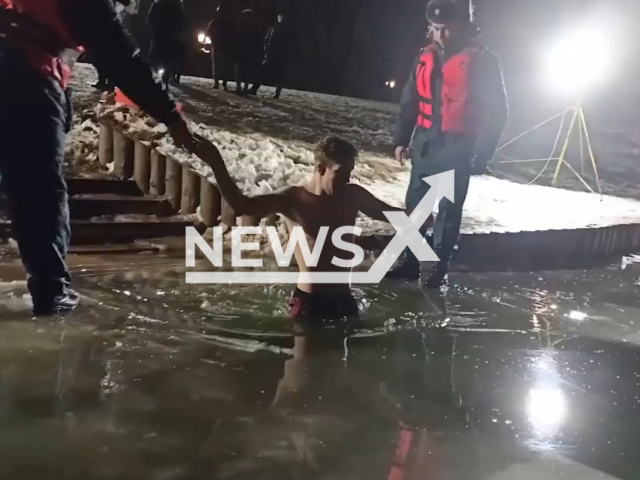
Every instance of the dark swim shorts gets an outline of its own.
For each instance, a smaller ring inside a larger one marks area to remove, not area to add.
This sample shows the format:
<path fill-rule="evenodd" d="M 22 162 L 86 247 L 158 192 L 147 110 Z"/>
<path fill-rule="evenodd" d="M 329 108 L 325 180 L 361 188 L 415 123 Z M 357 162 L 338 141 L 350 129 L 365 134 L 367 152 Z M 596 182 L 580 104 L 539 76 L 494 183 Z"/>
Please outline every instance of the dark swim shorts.
<path fill-rule="evenodd" d="M 356 320 L 359 315 L 358 303 L 351 293 L 341 294 L 310 294 L 302 291 L 296 288 L 293 293 L 289 304 L 290 308 L 290 318 L 295 321 L 305 322 L 306 321 L 325 321 L 330 322 Z"/>

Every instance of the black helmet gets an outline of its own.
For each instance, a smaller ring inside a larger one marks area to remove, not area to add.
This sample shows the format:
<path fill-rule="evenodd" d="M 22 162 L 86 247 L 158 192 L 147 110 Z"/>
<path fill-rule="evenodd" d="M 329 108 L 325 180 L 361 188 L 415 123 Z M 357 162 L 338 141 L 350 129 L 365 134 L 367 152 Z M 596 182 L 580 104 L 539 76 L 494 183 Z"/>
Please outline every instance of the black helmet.
<path fill-rule="evenodd" d="M 427 6 L 427 19 L 433 23 L 440 24 L 457 21 L 467 23 L 471 21 L 471 9 L 469 0 L 430 0 Z"/>

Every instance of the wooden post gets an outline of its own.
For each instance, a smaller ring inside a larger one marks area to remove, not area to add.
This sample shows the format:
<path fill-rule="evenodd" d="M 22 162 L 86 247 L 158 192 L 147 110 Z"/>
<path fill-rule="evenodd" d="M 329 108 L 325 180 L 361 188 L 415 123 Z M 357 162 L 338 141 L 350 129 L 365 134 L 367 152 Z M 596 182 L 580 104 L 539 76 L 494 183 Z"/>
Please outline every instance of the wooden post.
<path fill-rule="evenodd" d="M 114 130 L 113 134 L 114 142 L 114 174 L 121 176 L 125 179 L 129 179 L 133 175 L 134 159 L 134 144 L 133 140 L 127 137 L 121 131 Z"/>
<path fill-rule="evenodd" d="M 257 216 L 244 215 L 240 217 L 240 226 L 245 227 L 251 227 L 260 226 L 261 218 Z"/>
<path fill-rule="evenodd" d="M 182 175 L 182 192 L 180 213 L 183 215 L 187 215 L 196 213 L 200 198 L 200 177 L 196 174 L 188 167 L 184 167 Z"/>
<path fill-rule="evenodd" d="M 106 123 L 101 123 L 99 131 L 99 161 L 101 165 L 106 166 L 110 164 L 114 161 L 114 143 L 113 130 L 111 125 Z"/>
<path fill-rule="evenodd" d="M 200 216 L 207 227 L 212 227 L 219 224 L 219 218 L 221 214 L 221 196 L 217 187 L 207 180 L 206 178 L 202 177 L 200 181 Z"/>
<path fill-rule="evenodd" d="M 151 151 L 151 162 L 150 185 L 149 194 L 157 196 L 161 196 L 165 194 L 166 156 L 155 150 Z"/>
<path fill-rule="evenodd" d="M 145 194 L 149 193 L 150 186 L 151 154 L 151 150 L 149 146 L 139 141 L 135 143 L 134 168 L 134 179 L 141 191 Z"/>
<path fill-rule="evenodd" d="M 170 158 L 166 158 L 165 192 L 167 199 L 176 213 L 179 211 L 181 199 L 182 185 L 182 167 L 180 163 Z"/>

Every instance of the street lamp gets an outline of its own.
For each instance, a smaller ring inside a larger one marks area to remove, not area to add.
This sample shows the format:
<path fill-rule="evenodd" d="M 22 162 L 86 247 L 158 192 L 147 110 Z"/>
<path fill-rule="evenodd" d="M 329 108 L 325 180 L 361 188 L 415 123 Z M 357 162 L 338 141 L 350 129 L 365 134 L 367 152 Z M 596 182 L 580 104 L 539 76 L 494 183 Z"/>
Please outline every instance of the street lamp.
<path fill-rule="evenodd" d="M 204 33 L 199 33 L 197 37 L 199 43 L 203 45 L 211 45 L 212 43 L 212 41 L 210 37 Z"/>

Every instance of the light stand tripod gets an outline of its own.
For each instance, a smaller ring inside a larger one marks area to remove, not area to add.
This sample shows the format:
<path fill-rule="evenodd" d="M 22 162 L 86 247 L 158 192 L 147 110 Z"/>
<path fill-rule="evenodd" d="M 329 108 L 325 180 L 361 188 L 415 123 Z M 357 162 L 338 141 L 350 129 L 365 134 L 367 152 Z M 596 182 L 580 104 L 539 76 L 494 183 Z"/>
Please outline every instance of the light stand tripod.
<path fill-rule="evenodd" d="M 555 186 L 558 180 L 563 165 L 566 165 L 569 169 L 581 182 L 590 192 L 595 193 L 592 187 L 583 179 L 584 171 L 584 147 L 585 139 L 597 186 L 598 193 L 602 193 L 600 181 L 597 166 L 588 131 L 584 111 L 580 100 L 575 105 L 535 126 L 529 130 L 521 134 L 498 148 L 498 152 L 524 136 L 534 131 L 559 117 L 563 117 L 552 153 L 548 159 L 507 160 L 499 163 L 520 163 L 546 161 L 544 168 L 531 183 L 535 183 L 544 173 L 553 160 L 557 160 L 556 166 L 552 180 L 552 185 Z M 578 173 L 568 162 L 566 158 L 567 153 L 570 143 L 572 134 L 576 126 L 576 122 L 578 124 L 580 147 L 581 173 Z M 572 118 L 558 158 L 553 156 L 556 150 L 564 125 L 564 120 L 568 112 L 573 112 Z"/>

